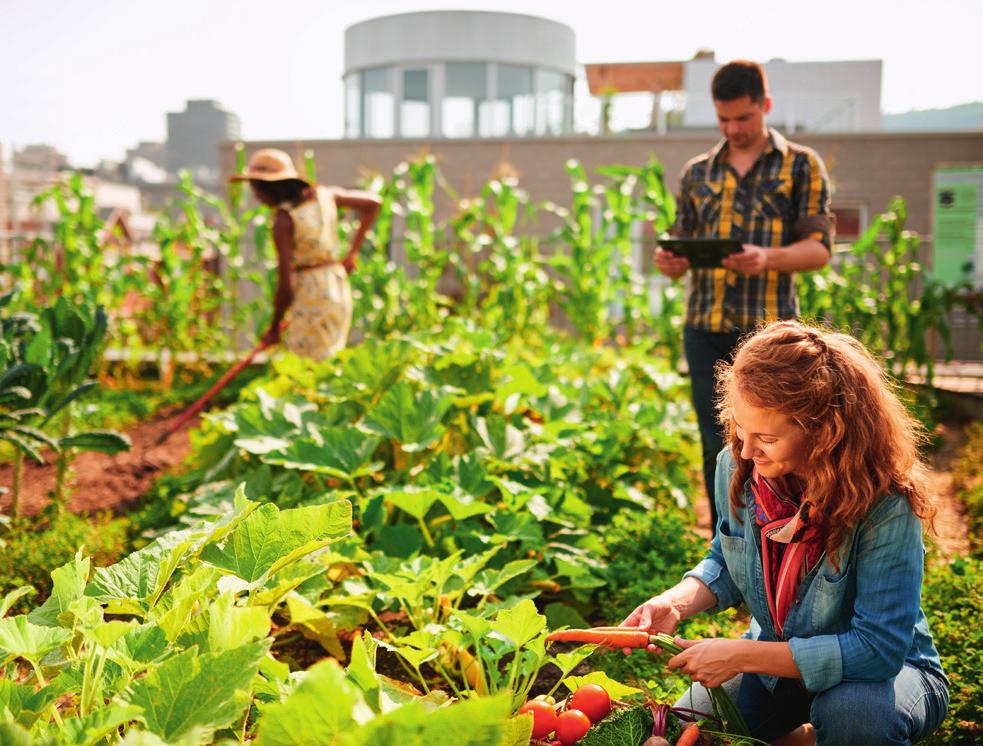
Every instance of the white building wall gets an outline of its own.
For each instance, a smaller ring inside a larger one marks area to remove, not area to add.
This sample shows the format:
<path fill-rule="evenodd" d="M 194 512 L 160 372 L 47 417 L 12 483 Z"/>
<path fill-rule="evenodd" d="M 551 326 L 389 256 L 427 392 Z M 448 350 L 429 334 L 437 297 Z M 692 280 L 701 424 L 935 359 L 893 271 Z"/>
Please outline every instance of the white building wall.
<path fill-rule="evenodd" d="M 878 60 L 820 62 L 791 62 L 773 60 L 763 64 L 768 81 L 773 106 L 768 122 L 788 132 L 805 131 L 835 133 L 877 131 L 881 129 L 881 94 L 882 62 Z M 684 86 L 687 100 L 684 121 L 685 127 L 716 127 L 716 117 L 710 93 L 711 78 L 722 63 L 712 60 L 691 60 L 684 64 Z"/>
<path fill-rule="evenodd" d="M 429 11 L 380 17 L 355 24 L 347 28 L 345 34 L 345 73 L 383 65 L 457 61 L 473 61 L 496 62 L 547 68 L 573 76 L 576 72 L 575 35 L 571 28 L 555 21 L 521 14 L 473 11 Z"/>

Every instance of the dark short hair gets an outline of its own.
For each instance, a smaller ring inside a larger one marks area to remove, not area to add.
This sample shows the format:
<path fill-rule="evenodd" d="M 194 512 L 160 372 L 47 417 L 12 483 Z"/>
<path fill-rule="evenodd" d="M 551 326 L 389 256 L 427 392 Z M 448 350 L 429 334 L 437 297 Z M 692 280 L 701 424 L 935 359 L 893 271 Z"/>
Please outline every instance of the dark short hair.
<path fill-rule="evenodd" d="M 300 203 L 304 190 L 308 187 L 307 183 L 299 179 L 285 179 L 283 180 L 273 181 L 251 180 L 251 184 L 255 190 L 270 198 L 273 203 L 277 205 L 288 203 L 295 206 Z"/>
<path fill-rule="evenodd" d="M 766 75 L 761 65 L 755 62 L 746 60 L 735 60 L 719 68 L 713 76 L 711 87 L 713 99 L 717 101 L 732 101 L 748 95 L 754 104 L 762 102 L 767 92 L 767 80 Z"/>

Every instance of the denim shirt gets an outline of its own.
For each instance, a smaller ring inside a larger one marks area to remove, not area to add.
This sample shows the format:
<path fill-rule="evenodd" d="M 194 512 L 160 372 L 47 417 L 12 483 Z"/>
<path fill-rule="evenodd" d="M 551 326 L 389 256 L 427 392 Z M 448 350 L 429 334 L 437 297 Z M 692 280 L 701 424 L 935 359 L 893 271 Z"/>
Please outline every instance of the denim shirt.
<path fill-rule="evenodd" d="M 885 681 L 895 676 L 906 663 L 944 675 L 920 600 L 925 552 L 920 521 L 902 495 L 891 494 L 878 501 L 864 519 L 846 534 L 839 553 L 838 569 L 826 555 L 801 583 L 780 639 L 775 632 L 768 605 L 760 549 L 760 531 L 754 518 L 753 494 L 746 483 L 741 522 L 731 510 L 728 490 L 736 466 L 728 448 L 718 455 L 714 485 L 719 520 L 708 555 L 685 576 L 698 579 L 710 588 L 718 602 L 711 612 L 746 604 L 753 618 L 746 638 L 765 641 L 787 641 L 807 691 L 815 694 L 845 681 Z M 762 682 L 771 690 L 777 682 L 777 677 L 761 675 Z"/>

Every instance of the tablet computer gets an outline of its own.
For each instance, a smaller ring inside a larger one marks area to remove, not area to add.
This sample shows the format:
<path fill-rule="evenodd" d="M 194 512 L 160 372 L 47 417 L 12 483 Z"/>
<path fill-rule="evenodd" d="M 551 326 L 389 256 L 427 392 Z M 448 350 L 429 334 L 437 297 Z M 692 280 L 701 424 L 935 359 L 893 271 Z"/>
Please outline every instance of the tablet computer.
<path fill-rule="evenodd" d="M 728 238 L 712 238 L 700 239 L 678 238 L 676 239 L 659 239 L 658 243 L 662 249 L 687 258 L 690 262 L 691 267 L 702 268 L 720 267 L 722 259 L 727 255 L 742 252 L 742 245 L 739 240 Z"/>

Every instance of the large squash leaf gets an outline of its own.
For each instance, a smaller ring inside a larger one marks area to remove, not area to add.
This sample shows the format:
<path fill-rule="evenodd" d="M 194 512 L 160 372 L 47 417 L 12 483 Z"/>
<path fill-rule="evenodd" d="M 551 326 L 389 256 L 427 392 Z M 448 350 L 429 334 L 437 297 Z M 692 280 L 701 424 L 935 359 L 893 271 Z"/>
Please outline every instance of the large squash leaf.
<path fill-rule="evenodd" d="M 240 693 L 248 690 L 261 661 L 269 649 L 269 641 L 263 640 L 231 650 L 200 655 L 194 646 L 170 658 L 145 676 L 135 681 L 121 698 L 126 703 L 142 707 L 147 728 L 168 742 L 179 739 L 196 727 L 212 730 L 229 725 L 242 714 L 249 700 Z"/>
<path fill-rule="evenodd" d="M 384 466 L 381 462 L 369 463 L 380 439 L 376 436 L 367 434 L 354 427 L 330 427 L 315 432 L 316 438 L 295 439 L 286 447 L 262 455 L 262 460 L 267 463 L 281 465 L 289 469 L 322 473 L 342 479 L 351 479 L 378 471 Z"/>
<path fill-rule="evenodd" d="M 250 583 L 257 581 L 305 555 L 349 534 L 351 530 L 352 516 L 351 504 L 345 500 L 332 503 L 280 511 L 273 503 L 266 503 L 252 513 L 233 530 L 222 545 L 213 544 L 205 547 L 200 556 L 203 561 L 220 569 L 234 574 Z"/>
<path fill-rule="evenodd" d="M 62 628 L 48 627 L 32 624 L 25 615 L 0 619 L 0 659 L 8 657 L 19 657 L 38 663 L 49 652 L 57 648 L 73 636 L 71 631 Z"/>
<path fill-rule="evenodd" d="M 184 532 L 172 532 L 163 536 L 144 548 L 132 553 L 116 564 L 103 568 L 97 568 L 91 581 L 86 588 L 85 595 L 95 598 L 98 602 L 110 604 L 106 611 L 118 613 L 144 614 L 148 605 L 152 606 L 164 589 L 192 542 Z"/>
<path fill-rule="evenodd" d="M 408 383 L 401 381 L 388 390 L 376 406 L 365 419 L 365 426 L 399 443 L 403 451 L 412 452 L 423 450 L 443 434 L 444 429 L 441 423 L 444 414 L 452 403 L 450 398 L 427 391 L 416 393 Z"/>
<path fill-rule="evenodd" d="M 73 560 L 52 571 L 51 576 L 53 587 L 51 594 L 42 605 L 29 613 L 28 618 L 34 624 L 52 627 L 62 626 L 62 618 L 68 611 L 71 604 L 83 596 L 90 570 L 90 559 L 83 556 L 82 549 L 79 549 Z M 70 619 L 64 626 L 71 627 Z"/>
<path fill-rule="evenodd" d="M 479 698 L 431 711 L 422 702 L 414 701 L 373 720 L 361 729 L 346 732 L 337 740 L 338 746 L 445 746 L 449 743 L 459 746 L 513 746 L 514 736 L 506 722 L 510 708 L 510 697 L 503 695 Z"/>
<path fill-rule="evenodd" d="M 66 720 L 63 725 L 60 743 L 64 746 L 94 746 L 100 742 L 104 743 L 107 736 L 115 734 L 120 725 L 142 718 L 142 711 L 138 706 L 110 705 L 109 707 L 101 708 L 82 718 L 76 717 Z"/>
<path fill-rule="evenodd" d="M 327 659 L 309 668 L 301 682 L 285 701 L 264 707 L 258 725 L 257 746 L 300 746 L 335 743 L 339 734 L 356 727 L 357 718 L 371 717 L 371 711 L 365 703 L 359 690 L 336 661 Z"/>

